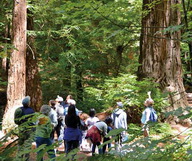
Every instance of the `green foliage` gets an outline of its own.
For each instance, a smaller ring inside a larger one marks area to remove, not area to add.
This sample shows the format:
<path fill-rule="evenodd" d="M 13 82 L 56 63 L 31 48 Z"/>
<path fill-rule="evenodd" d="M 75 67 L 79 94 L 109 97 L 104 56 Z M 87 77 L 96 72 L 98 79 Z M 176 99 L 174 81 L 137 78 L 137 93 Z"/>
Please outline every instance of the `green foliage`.
<path fill-rule="evenodd" d="M 127 129 L 128 137 L 128 141 L 130 142 L 135 140 L 135 138 L 140 137 L 142 134 L 142 127 L 141 126 L 136 124 L 130 123 L 128 126 L 128 131 Z"/>
<path fill-rule="evenodd" d="M 156 140 L 162 138 L 169 137 L 173 135 L 173 131 L 171 127 L 168 123 L 160 123 L 156 122 L 158 123 L 149 123 L 150 129 L 150 134 L 153 138 L 154 135 L 154 138 L 152 139 Z M 135 138 L 139 137 L 143 134 L 142 129 L 143 128 L 139 125 L 131 123 L 130 125 L 129 123 L 129 128 L 127 132 L 128 132 L 129 136 L 129 142 L 134 140 Z"/>
<path fill-rule="evenodd" d="M 190 43 L 192 40 L 191 36 L 192 38 L 192 32 L 190 31 L 185 32 L 182 36 L 183 42 L 188 43 Z"/>
<path fill-rule="evenodd" d="M 168 105 L 167 101 L 165 100 L 166 94 L 162 94 L 162 92 L 157 88 L 158 84 L 152 82 L 152 81 L 145 79 L 147 80 L 141 81 L 137 81 L 137 77 L 135 75 L 127 74 L 121 74 L 119 77 L 106 79 L 102 84 L 97 86 L 97 88 L 89 87 L 85 88 L 85 92 L 87 97 L 86 99 L 89 100 L 93 100 L 95 101 L 91 104 L 95 105 L 99 104 L 95 102 L 100 102 L 100 105 L 106 109 L 109 107 L 113 106 L 116 101 L 120 100 L 124 103 L 126 107 L 135 106 L 137 106 L 142 111 L 144 107 L 143 103 L 148 97 L 147 93 L 148 91 L 152 91 L 152 98 L 154 99 L 155 103 L 155 108 L 159 111 L 161 111 L 164 106 Z M 100 107 L 101 106 L 97 107 L 97 105 L 95 108 L 99 109 Z M 95 95 L 95 99 L 91 99 L 94 97 Z"/>
<path fill-rule="evenodd" d="M 123 144 L 122 148 L 118 152 L 113 146 L 108 153 L 104 155 L 98 155 L 90 157 L 84 160 L 105 160 L 107 161 L 112 159 L 119 160 L 128 160 L 139 161 L 143 160 L 150 161 L 158 160 L 162 161 L 166 160 L 167 161 L 186 161 L 190 160 L 192 156 L 191 151 L 192 146 L 191 144 L 192 138 L 191 136 L 192 132 L 190 128 L 184 133 L 173 135 L 170 130 L 170 125 L 161 123 L 157 123 L 152 127 L 152 131 L 155 130 L 155 136 L 151 131 L 150 137 L 142 138 L 141 128 L 137 125 L 131 123 L 128 130 L 129 138 L 127 142 Z M 0 158 L 2 161 L 7 160 L 17 160 L 20 155 L 29 153 L 33 156 L 38 150 L 43 150 L 41 154 L 42 156 L 51 148 L 56 148 L 60 145 L 57 142 L 49 147 L 45 147 L 45 144 L 39 147 L 34 149 L 29 149 L 26 147 L 23 148 L 23 150 L 17 152 L 17 140 L 10 142 L 10 137 L 14 138 L 16 132 L 14 128 L 10 133 L 6 134 L 3 138 L 0 139 Z M 69 160 L 73 158 L 77 160 L 84 157 L 87 158 L 83 155 L 76 155 L 79 149 L 75 149 L 66 156 L 63 154 L 59 154 L 56 158 L 57 161 L 64 160 Z M 116 136 L 121 133 L 125 129 L 116 129 L 109 132 L 110 133 L 106 136 Z M 115 137 L 111 139 L 100 146 L 101 148 L 105 144 L 110 142 L 114 142 Z M 185 137 L 182 141 L 176 138 L 183 134 Z M 28 128 L 29 122 L 22 126 Z M 31 121 L 33 121 L 36 119 L 37 115 L 35 115 Z M 186 118 L 190 118 L 189 114 Z M 170 114 L 166 114 L 167 117 Z M 156 137 L 160 135 L 162 137 Z"/>
<path fill-rule="evenodd" d="M 34 36 L 35 40 L 35 46 L 39 55 L 39 62 L 44 103 L 47 103 L 50 99 L 54 99 L 58 94 L 64 97 L 71 93 L 77 101 L 79 107 L 86 111 L 91 106 L 95 106 L 99 109 L 104 107 L 111 106 L 110 102 L 113 98 L 113 94 L 117 98 L 117 93 L 122 90 L 108 94 L 109 100 L 106 99 L 107 95 L 100 91 L 104 89 L 101 87 L 104 81 L 108 84 L 106 80 L 114 77 L 118 78 L 120 73 L 128 73 L 135 74 L 138 66 L 139 40 L 140 35 L 142 0 L 135 0 L 97 1 L 93 0 L 89 1 L 58 1 L 54 0 L 46 1 L 28 0 L 28 8 L 31 12 L 30 14 L 34 19 L 34 31 L 28 31 L 28 36 Z M 12 2 L 7 2 L 4 0 L 1 3 L 1 15 L 0 32 L 4 33 L 6 25 L 10 23 L 12 15 L 11 12 L 12 6 Z M 131 101 L 124 98 L 128 105 L 139 105 L 145 98 L 138 99 L 136 94 L 132 93 L 138 90 L 136 88 L 130 90 L 134 91 L 125 93 L 125 97 L 134 97 Z M 3 41 L 11 39 L 3 36 L 3 39 L 0 43 L 3 47 L 0 52 L 3 57 L 8 55 L 6 51 L 13 48 Z M 175 32 L 184 28 L 183 24 L 176 26 L 168 26 L 165 32 Z M 190 32 L 186 31 L 183 35 L 183 42 L 189 42 Z M 161 1 L 156 0 L 146 6 L 150 10 Z M 99 91 L 94 98 L 94 93 L 89 90 Z M 82 103 L 87 100 L 89 104 Z M 191 13 L 189 10 L 188 14 L 190 17 Z M 128 87 L 122 86 L 128 89 L 133 87 Z M 162 100 L 158 100 L 160 103 Z"/>
<path fill-rule="evenodd" d="M 138 14 L 141 9 L 141 1 L 92 1 L 64 1 L 64 2 L 52 0 L 53 1 L 37 1 L 29 2 L 30 9 L 35 17 L 35 31 L 29 31 L 27 35 L 34 35 L 36 38 L 36 47 L 41 59 L 40 68 L 41 66 L 41 71 L 43 95 L 45 102 L 56 97 L 57 93 L 58 94 L 64 97 L 70 93 L 77 99 L 77 103 L 82 100 L 86 100 L 86 93 L 82 93 L 86 86 L 93 87 L 103 82 L 103 80 L 109 76 L 109 73 L 116 76 L 120 71 L 127 72 L 127 66 L 137 61 L 139 30 L 136 26 L 140 23 L 140 15 Z M 122 54 L 121 58 L 117 59 L 118 49 Z M 79 90 L 78 82 L 81 82 L 83 89 Z M 131 66 L 135 66 L 133 71 L 136 71 L 136 64 Z M 80 99 L 78 97 L 83 94 Z"/>
<path fill-rule="evenodd" d="M 14 157 L 12 156 L 14 155 L 16 150 L 17 150 L 17 147 L 12 145 L 14 145 L 14 143 L 10 143 L 6 148 L 2 150 L 2 148 L 0 153 L 1 155 L 0 156 L 0 160 L 5 161 L 13 160 Z M 3 143 L 1 140 L 0 147 L 3 148 L 4 148 L 4 144 L 7 142 L 4 141 Z"/>
<path fill-rule="evenodd" d="M 8 32 L 8 28 L 10 28 L 11 21 L 12 17 L 12 7 L 13 5 L 11 1 L 7 1 L 3 0 L 0 3 L 0 33 L 1 37 L 0 35 L 0 58 L 3 58 L 8 56 L 8 51 L 9 53 L 11 48 L 12 49 L 13 47 L 10 42 L 10 36 Z"/>
<path fill-rule="evenodd" d="M 88 113 L 89 111 L 89 109 L 94 108 L 97 112 L 101 111 L 101 107 L 103 107 L 104 101 L 101 96 L 103 91 L 101 89 L 90 87 L 86 87 L 84 91 L 84 95 L 85 101 L 84 100 L 80 106 L 82 110 L 83 108 L 83 111 Z"/>
<path fill-rule="evenodd" d="M 7 82 L 3 81 L 1 77 L 0 78 L 0 86 L 6 86 L 7 84 Z"/>
<path fill-rule="evenodd" d="M 177 25 L 173 26 L 170 26 L 163 30 L 161 31 L 165 34 L 169 34 L 168 33 L 172 34 L 176 32 L 181 30 L 182 29 L 184 25 Z"/>
<path fill-rule="evenodd" d="M 99 112 L 113 106 L 115 101 L 120 100 L 125 104 L 125 108 L 136 106 L 140 113 L 144 108 L 143 103 L 147 97 L 147 91 L 152 91 L 152 97 L 155 102 L 155 109 L 160 113 L 168 104 L 166 100 L 166 93 L 162 93 L 158 88 L 158 84 L 154 83 L 149 79 L 142 81 L 138 81 L 135 75 L 138 66 L 139 44 L 140 31 L 142 13 L 144 17 L 148 12 L 161 2 L 156 0 L 146 6 L 149 10 L 142 12 L 142 0 L 105 0 L 101 1 L 91 0 L 80 1 L 74 0 L 63 1 L 51 0 L 47 1 L 41 0 L 28 0 L 28 8 L 34 18 L 34 31 L 28 31 L 27 35 L 35 37 L 35 45 L 38 55 L 44 103 L 46 103 L 51 99 L 55 99 L 58 94 L 65 98 L 68 94 L 72 94 L 77 102 L 77 107 L 85 112 L 94 107 L 98 113 Z M 187 160 L 190 153 L 190 149 L 187 143 L 182 144 L 175 140 L 170 146 L 168 145 L 162 149 L 157 147 L 158 140 L 142 139 L 134 140 L 141 136 L 141 127 L 131 124 L 128 131 L 129 135 L 129 145 L 124 148 L 130 150 L 130 154 L 124 154 L 119 157 L 119 153 L 114 153 L 103 156 L 92 157 L 93 160 L 100 159 L 131 160 L 178 160 L 182 157 Z M 11 26 L 12 10 L 12 1 L 1 0 L 0 7 L 0 31 L 1 35 L 0 42 L 0 57 L 7 57 L 9 52 L 14 47 L 10 45 L 10 38 L 5 36 L 6 26 Z M 168 33 L 172 33 L 182 30 L 182 51 L 184 55 L 189 51 L 187 43 L 191 42 L 191 33 L 182 23 L 180 26 L 169 26 L 161 32 Z M 171 128 L 166 124 L 159 123 L 152 125 L 151 134 L 161 134 L 161 137 L 168 137 L 171 133 Z M 185 112 L 182 108 L 164 115 L 176 115 L 183 119 L 191 117 L 191 108 L 185 115 L 181 115 Z M 2 160 L 9 156 L 14 152 L 14 148 L 7 147 L 5 151 L 0 155 Z M 188 10 L 189 30 L 192 25 L 190 19 L 192 12 Z M 113 135 L 118 134 L 121 130 L 111 132 Z M 167 145 L 169 140 L 159 140 L 159 143 L 163 141 Z M 0 79 L 0 85 L 5 85 L 7 84 Z M 19 134 L 16 128 L 12 135 Z M 185 67 L 186 73 L 191 72 Z M 65 157 L 61 154 L 60 161 Z M 180 6 L 172 6 L 177 9 Z M 39 150 L 37 149 L 32 152 Z"/>
<path fill-rule="evenodd" d="M 169 124 L 163 123 L 156 123 L 154 124 L 150 124 L 150 137 L 148 138 L 141 138 L 141 127 L 138 126 L 134 124 L 130 124 L 128 129 L 129 137 L 127 144 L 124 144 L 120 151 L 113 150 L 113 149 L 109 152 L 113 157 L 118 159 L 121 160 L 128 160 L 127 159 L 136 161 L 143 160 L 152 160 L 150 161 L 157 160 L 166 160 L 171 161 L 180 160 L 178 161 L 190 160 L 192 156 L 190 152 L 191 147 L 191 127 L 187 130 L 183 131 L 179 134 L 174 135 L 172 129 L 171 129 Z M 176 116 L 181 116 L 182 114 L 181 109 L 176 112 L 175 111 L 169 112 L 165 114 L 167 117 L 171 114 L 176 114 Z M 177 139 L 180 135 L 184 135 L 186 139 L 182 140 Z M 114 135 L 115 133 L 116 135 L 122 131 L 122 130 L 116 131 L 118 130 L 110 132 Z M 111 160 L 107 158 L 110 156 L 106 155 L 102 157 L 102 161 L 103 160 Z M 184 119 L 191 118 L 191 115 L 185 115 Z M 183 110 L 186 111 L 190 112 L 191 108 L 187 108 Z M 97 156 L 96 159 L 97 158 L 101 157 L 101 156 Z M 113 141 L 112 139 L 111 142 Z"/>
<path fill-rule="evenodd" d="M 119 160 L 126 160 L 128 157 L 130 161 L 131 160 L 137 161 L 142 160 L 151 160 L 149 161 L 158 160 L 167 160 L 172 161 L 177 160 L 182 161 L 186 160 L 190 160 L 191 156 L 189 153 L 191 146 L 190 141 L 192 140 L 188 138 L 192 135 L 188 133 L 189 136 L 182 142 L 179 140 L 174 138 L 174 136 L 167 136 L 160 139 L 156 138 L 155 136 L 155 140 L 152 135 L 152 139 L 150 138 L 141 138 L 135 137 L 135 140 L 129 140 L 127 144 L 124 144 L 120 151 L 112 150 L 110 152 L 111 155 L 115 155 Z M 108 160 L 108 155 L 104 156 L 102 156 L 104 160 Z"/>
<path fill-rule="evenodd" d="M 157 123 L 153 125 L 150 129 L 150 134 L 153 135 L 153 134 L 156 135 L 163 135 L 160 137 L 164 137 L 169 136 L 173 134 L 173 132 L 170 125 L 167 123 Z"/>
<path fill-rule="evenodd" d="M 114 149 L 116 147 L 112 147 L 108 154 L 95 156 L 94 158 L 89 158 L 92 160 L 100 159 L 105 160 L 107 161 L 112 159 L 121 160 L 132 160 L 136 161 L 143 160 L 151 161 L 156 160 L 165 161 L 163 160 L 169 161 L 173 161 L 177 160 L 182 161 L 187 160 L 187 161 L 191 159 L 191 155 L 190 150 L 192 146 L 191 145 L 191 132 L 190 128 L 187 133 L 181 133 L 177 135 L 174 135 L 170 127 L 170 125 L 161 123 L 157 123 L 151 128 L 150 132 L 150 137 L 145 138 L 141 137 L 141 127 L 138 126 L 134 124 L 130 124 L 129 127 L 128 131 L 129 135 L 129 140 L 124 144 L 123 144 L 122 148 L 118 151 Z M 112 130 L 108 135 L 110 136 L 117 135 L 123 130 L 119 129 L 121 130 Z M 184 135 L 186 136 L 184 140 L 180 140 L 176 138 L 180 136 L 180 135 Z M 112 142 L 114 141 L 112 138 L 111 140 L 106 143 Z M 105 143 L 100 146 L 101 147 L 102 147 Z"/>
<path fill-rule="evenodd" d="M 180 119 L 182 120 L 189 119 L 192 121 L 192 107 L 190 106 L 188 107 L 183 108 L 181 107 L 177 109 L 169 112 L 166 112 L 165 115 L 167 117 L 172 116 L 176 116 Z"/>

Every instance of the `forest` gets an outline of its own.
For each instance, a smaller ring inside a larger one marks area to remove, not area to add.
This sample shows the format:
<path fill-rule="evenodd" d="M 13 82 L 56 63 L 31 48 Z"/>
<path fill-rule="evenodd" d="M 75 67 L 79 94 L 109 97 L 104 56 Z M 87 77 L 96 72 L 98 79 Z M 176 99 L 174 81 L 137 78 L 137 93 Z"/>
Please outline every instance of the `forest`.
<path fill-rule="evenodd" d="M 95 109 L 98 115 L 110 115 L 114 109 L 117 101 L 122 101 L 127 114 L 128 130 L 128 139 L 120 152 L 111 149 L 106 155 L 97 155 L 85 159 L 96 160 L 112 160 L 110 159 L 137 161 L 143 160 L 150 161 L 156 160 L 169 161 L 187 161 L 192 159 L 192 129 L 191 125 L 192 117 L 192 0 L 62 0 L 0 0 L 0 123 L 0 130 L 4 137 L 0 137 L 0 160 L 14 160 L 15 156 L 25 153 L 36 153 L 37 149 L 26 150 L 15 153 L 17 146 L 18 127 L 14 124 L 14 113 L 17 108 L 22 105 L 22 101 L 25 96 L 31 96 L 31 107 L 38 113 L 42 105 L 46 104 L 60 96 L 64 98 L 71 94 L 76 102 L 76 107 L 84 113 L 88 113 L 91 108 Z M 142 137 L 141 116 L 145 108 L 144 102 L 148 97 L 149 90 L 154 101 L 154 107 L 158 116 L 158 122 L 151 124 L 150 137 Z M 117 135 L 122 132 L 120 128 L 107 135 L 111 136 Z M 65 154 L 60 154 L 55 160 L 71 159 L 65 158 Z M 58 148 L 58 142 L 53 145 Z"/>

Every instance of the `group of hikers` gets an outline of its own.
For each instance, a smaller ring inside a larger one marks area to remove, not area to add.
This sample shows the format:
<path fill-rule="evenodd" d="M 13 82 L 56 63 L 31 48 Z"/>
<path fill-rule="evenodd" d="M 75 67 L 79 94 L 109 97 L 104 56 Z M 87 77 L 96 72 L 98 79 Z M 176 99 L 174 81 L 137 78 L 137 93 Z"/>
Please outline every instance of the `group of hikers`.
<path fill-rule="evenodd" d="M 14 117 L 14 122 L 18 125 L 19 131 L 18 140 L 19 138 L 18 144 L 19 150 L 23 150 L 31 147 L 31 143 L 35 140 L 37 149 L 38 148 L 37 156 L 37 160 L 43 160 L 43 149 L 39 146 L 43 145 L 46 147 L 51 147 L 47 151 L 49 158 L 56 158 L 56 151 L 52 145 L 56 140 L 64 143 L 64 150 L 67 155 L 71 150 L 81 147 L 82 140 L 87 140 L 93 155 L 95 154 L 96 146 L 98 149 L 98 153 L 102 154 L 106 153 L 106 149 L 108 145 L 108 151 L 111 146 L 111 143 L 105 145 L 101 148 L 98 147 L 103 142 L 103 143 L 111 139 L 111 137 L 105 137 L 112 129 L 116 129 L 123 128 L 124 130 L 116 137 L 115 142 L 115 147 L 118 151 L 118 149 L 128 138 L 126 130 L 127 130 L 127 115 L 123 108 L 123 102 L 117 102 L 114 110 L 111 115 L 106 117 L 107 118 L 103 121 L 100 120 L 95 116 L 96 112 L 94 108 L 91 108 L 89 112 L 89 116 L 86 120 L 82 120 L 80 116 L 82 111 L 78 110 L 76 106 L 76 101 L 69 94 L 64 101 L 62 97 L 58 96 L 55 100 L 50 100 L 49 105 L 45 105 L 41 106 L 39 113 L 35 113 L 36 112 L 30 106 L 30 96 L 26 96 L 22 101 L 23 106 L 16 109 Z M 145 101 L 144 106 L 145 104 L 146 108 L 143 112 L 142 116 L 141 121 L 143 125 L 144 136 L 148 136 L 149 132 L 148 121 L 151 120 L 151 117 L 156 117 L 155 111 L 152 106 L 154 101 L 150 98 Z M 29 154 L 24 154 L 19 157 L 25 160 L 29 160 Z M 37 114 L 36 120 L 32 119 L 35 114 Z M 56 134 L 57 138 L 54 138 Z"/>

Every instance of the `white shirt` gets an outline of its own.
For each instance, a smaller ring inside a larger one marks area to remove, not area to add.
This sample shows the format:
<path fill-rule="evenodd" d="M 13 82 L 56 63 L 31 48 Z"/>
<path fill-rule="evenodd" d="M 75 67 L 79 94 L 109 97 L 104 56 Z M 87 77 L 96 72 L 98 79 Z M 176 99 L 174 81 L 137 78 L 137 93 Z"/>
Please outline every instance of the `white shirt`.
<path fill-rule="evenodd" d="M 88 127 L 89 130 L 95 123 L 99 121 L 100 120 L 96 117 L 89 117 L 85 122 L 85 123 Z"/>
<path fill-rule="evenodd" d="M 149 107 L 148 107 L 143 111 L 142 115 L 145 115 L 145 120 L 142 121 L 145 121 L 141 123 L 146 124 L 147 124 L 148 120 L 149 122 L 151 112 L 151 108 Z"/>

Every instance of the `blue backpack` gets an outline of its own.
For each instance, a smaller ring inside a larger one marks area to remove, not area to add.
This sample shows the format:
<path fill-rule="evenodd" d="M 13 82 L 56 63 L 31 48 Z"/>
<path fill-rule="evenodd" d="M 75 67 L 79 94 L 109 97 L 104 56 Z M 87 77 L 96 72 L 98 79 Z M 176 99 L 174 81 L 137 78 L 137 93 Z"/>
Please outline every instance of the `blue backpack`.
<path fill-rule="evenodd" d="M 158 117 L 155 110 L 154 111 L 153 107 L 150 108 L 151 113 L 150 114 L 149 121 L 153 122 L 157 122 L 157 117 Z M 142 122 L 144 124 L 146 120 L 146 115 L 145 110 L 142 114 L 141 120 L 141 124 Z"/>
<path fill-rule="evenodd" d="M 149 119 L 151 122 L 157 122 L 157 115 L 155 110 L 151 107 L 150 111 L 151 109 L 151 111 Z"/>

